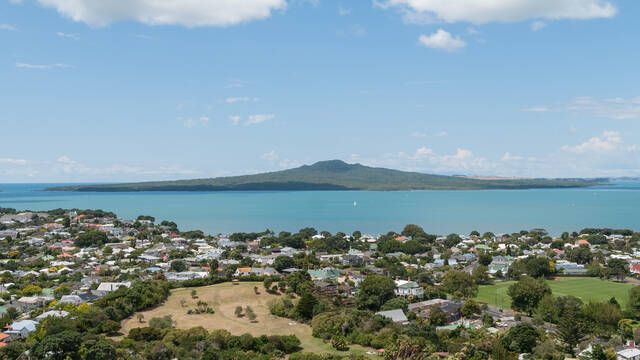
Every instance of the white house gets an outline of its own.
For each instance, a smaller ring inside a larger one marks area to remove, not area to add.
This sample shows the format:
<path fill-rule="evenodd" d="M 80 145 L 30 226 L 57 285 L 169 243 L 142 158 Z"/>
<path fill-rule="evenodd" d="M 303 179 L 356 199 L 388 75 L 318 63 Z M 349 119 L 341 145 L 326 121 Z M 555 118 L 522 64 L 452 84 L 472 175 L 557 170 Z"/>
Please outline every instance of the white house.
<path fill-rule="evenodd" d="M 422 297 L 424 294 L 424 289 L 417 283 L 413 281 L 401 280 L 395 280 L 396 289 L 395 292 L 397 296 L 409 296 Z"/>
<path fill-rule="evenodd" d="M 619 360 L 640 360 L 640 349 L 633 347 L 635 348 L 627 348 L 617 352 L 617 356 L 616 359 Z"/>

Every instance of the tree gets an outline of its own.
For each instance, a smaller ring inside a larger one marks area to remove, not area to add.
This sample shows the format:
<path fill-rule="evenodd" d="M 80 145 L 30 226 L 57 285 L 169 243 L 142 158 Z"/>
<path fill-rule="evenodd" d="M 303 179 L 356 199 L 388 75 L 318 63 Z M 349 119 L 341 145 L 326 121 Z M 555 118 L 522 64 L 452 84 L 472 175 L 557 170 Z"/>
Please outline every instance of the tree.
<path fill-rule="evenodd" d="M 240 306 L 236 306 L 234 313 L 236 317 L 240 317 L 244 316 L 243 312 L 243 308 Z"/>
<path fill-rule="evenodd" d="M 472 276 L 466 272 L 453 270 L 449 270 L 445 275 L 442 281 L 442 286 L 445 291 L 455 297 L 462 298 L 470 298 L 476 296 L 478 287 Z"/>
<path fill-rule="evenodd" d="M 108 242 L 108 237 L 104 232 L 97 230 L 91 229 L 79 235 L 75 241 L 75 245 L 82 248 L 87 247 L 101 247 Z"/>
<path fill-rule="evenodd" d="M 84 360 L 107 360 L 116 359 L 117 356 L 115 347 L 110 343 L 104 340 L 98 340 L 92 345 L 87 348 L 84 355 Z"/>
<path fill-rule="evenodd" d="M 472 275 L 474 280 L 476 284 L 488 284 L 490 281 L 490 279 L 488 271 L 488 267 L 484 265 L 478 265 L 473 271 Z"/>
<path fill-rule="evenodd" d="M 66 330 L 56 334 L 50 334 L 40 341 L 33 347 L 31 355 L 35 358 L 38 359 L 65 360 L 68 356 L 73 356 L 78 350 L 82 341 L 80 333 L 70 330 Z"/>
<path fill-rule="evenodd" d="M 255 322 L 255 321 L 257 317 L 255 313 L 251 307 L 247 305 L 245 308 L 245 312 L 247 317 L 251 322 Z"/>
<path fill-rule="evenodd" d="M 361 283 L 359 292 L 357 296 L 357 301 L 360 308 L 368 309 L 376 312 L 384 303 L 395 296 L 395 284 L 393 280 L 385 276 L 377 275 L 369 275 Z"/>
<path fill-rule="evenodd" d="M 309 292 L 305 292 L 302 296 L 296 306 L 295 311 L 298 316 L 303 319 L 308 320 L 312 319 L 314 314 L 314 308 L 318 302 L 316 298 Z"/>
<path fill-rule="evenodd" d="M 449 234 L 444 241 L 444 246 L 446 246 L 448 248 L 454 247 L 455 246 L 461 242 L 462 240 L 459 235 L 455 234 Z"/>
<path fill-rule="evenodd" d="M 479 305 L 476 301 L 472 299 L 467 299 L 469 300 L 465 301 L 461 309 L 461 314 L 466 317 L 468 317 L 472 316 L 476 314 L 480 314 L 481 310 Z"/>
<path fill-rule="evenodd" d="M 423 228 L 418 225 L 413 224 L 409 224 L 404 227 L 404 228 L 401 234 L 405 236 L 414 238 L 414 237 L 425 234 Z"/>
<path fill-rule="evenodd" d="M 575 248 L 567 250 L 566 256 L 569 260 L 575 262 L 579 264 L 588 264 L 592 262 L 593 256 L 589 247 L 585 245 Z"/>
<path fill-rule="evenodd" d="M 607 263 L 607 273 L 609 277 L 613 276 L 619 281 L 623 281 L 629 272 L 628 263 L 622 259 L 618 259 L 612 258 Z"/>
<path fill-rule="evenodd" d="M 38 295 L 42 293 L 42 289 L 40 286 L 33 284 L 29 284 L 22 288 L 21 292 L 23 296 L 29 296 Z"/>
<path fill-rule="evenodd" d="M 490 265 L 493 259 L 491 255 L 489 253 L 485 252 L 481 252 L 478 257 L 478 263 L 481 265 L 486 266 Z"/>
<path fill-rule="evenodd" d="M 430 310 L 428 320 L 430 325 L 433 326 L 441 326 L 446 324 L 448 319 L 448 317 L 446 313 L 438 306 L 433 306 Z"/>
<path fill-rule="evenodd" d="M 520 323 L 510 329 L 502 340 L 503 345 L 508 349 L 520 353 L 531 353 L 539 338 L 539 334 L 533 326 L 525 323 Z"/>
<path fill-rule="evenodd" d="M 173 323 L 172 316 L 170 315 L 165 315 L 167 316 L 160 317 L 156 317 L 152 318 L 149 322 L 149 326 L 153 328 L 164 329 L 168 329 L 173 327 Z"/>
<path fill-rule="evenodd" d="M 629 293 L 628 308 L 631 314 L 633 314 L 635 318 L 639 318 L 640 316 L 640 286 L 635 286 L 629 290 Z"/>
<path fill-rule="evenodd" d="M 144 321 L 144 315 L 142 313 L 138 313 L 136 316 L 139 323 L 143 323 Z"/>
<path fill-rule="evenodd" d="M 212 259 L 209 263 L 209 272 L 211 276 L 213 276 L 217 275 L 218 271 L 219 264 L 218 260 L 214 259 Z"/>
<path fill-rule="evenodd" d="M 580 316 L 573 311 L 568 311 L 560 318 L 557 330 L 557 334 L 559 338 L 565 345 L 566 351 L 572 355 L 574 355 L 575 346 L 584 338 L 585 328 L 584 324 Z"/>
<path fill-rule="evenodd" d="M 543 297 L 548 294 L 551 294 L 551 288 L 545 283 L 543 279 L 537 279 L 527 276 L 523 276 L 519 281 L 509 286 L 507 294 L 511 297 L 512 303 L 511 307 L 515 310 L 525 312 L 529 315 L 531 315 L 538 304 Z"/>
<path fill-rule="evenodd" d="M 589 302 L 583 307 L 582 312 L 583 316 L 587 319 L 586 323 L 590 324 L 590 332 L 591 332 L 597 335 L 608 336 L 615 333 L 617 329 L 619 321 L 622 319 L 622 314 L 619 307 L 608 302 Z"/>
<path fill-rule="evenodd" d="M 281 255 L 277 257 L 276 257 L 273 264 L 275 269 L 280 272 L 281 272 L 286 269 L 295 267 L 295 263 L 294 259 L 288 256 Z"/>
<path fill-rule="evenodd" d="M 346 340 L 343 336 L 339 335 L 336 335 L 331 338 L 331 346 L 335 349 L 339 351 L 347 351 L 349 348 Z"/>
<path fill-rule="evenodd" d="M 383 311 L 398 309 L 402 309 L 406 311 L 408 310 L 408 304 L 407 300 L 403 297 L 396 297 L 386 301 L 381 308 L 382 312 Z"/>
<path fill-rule="evenodd" d="M 175 260 L 173 261 L 172 261 L 170 266 L 172 271 L 177 272 L 182 272 L 186 270 L 187 270 L 187 265 L 185 261 L 181 260 Z"/>

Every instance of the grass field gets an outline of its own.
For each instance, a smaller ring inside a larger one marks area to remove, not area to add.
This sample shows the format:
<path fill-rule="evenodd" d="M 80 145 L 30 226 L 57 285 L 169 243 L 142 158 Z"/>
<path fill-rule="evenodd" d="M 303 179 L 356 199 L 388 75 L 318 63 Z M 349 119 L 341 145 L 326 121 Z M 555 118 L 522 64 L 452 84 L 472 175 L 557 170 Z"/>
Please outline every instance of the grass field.
<path fill-rule="evenodd" d="M 137 319 L 137 314 L 130 318 L 123 321 L 122 331 L 125 335 L 133 328 L 147 326 L 147 322 L 154 317 L 161 317 L 167 315 L 171 315 L 177 327 L 183 329 L 201 326 L 206 329 L 224 329 L 235 335 L 240 335 L 246 333 L 256 336 L 261 335 L 295 335 L 300 339 L 303 350 L 316 353 L 337 353 L 331 346 L 320 339 L 313 337 L 311 327 L 292 320 L 271 315 L 268 306 L 269 301 L 279 296 L 267 293 L 260 282 L 244 282 L 237 284 L 225 283 L 203 287 L 175 289 L 164 304 L 154 309 L 142 312 L 145 322 L 141 324 Z M 187 315 L 188 309 L 196 307 L 197 301 L 207 301 L 214 309 L 216 314 Z M 234 315 L 235 306 L 247 306 L 251 306 L 257 316 L 257 323 L 252 323 L 245 317 L 239 318 Z M 370 349 L 354 345 L 350 347 L 350 352 L 364 354 Z M 196 290 L 198 299 L 192 299 L 191 290 Z M 258 287 L 260 294 L 256 295 L 254 291 L 254 286 Z M 181 306 L 184 300 L 185 306 Z"/>
<path fill-rule="evenodd" d="M 547 281 L 551 289 L 554 296 L 564 296 L 571 295 L 579 298 L 586 302 L 591 300 L 596 301 L 606 301 L 613 297 L 624 307 L 628 299 L 628 291 L 635 285 L 624 283 L 619 283 L 603 280 L 596 278 L 559 278 Z M 510 298 L 507 293 L 508 287 L 515 282 L 512 281 L 498 283 L 491 285 L 480 286 L 477 298 L 477 300 L 502 308 L 510 308 Z"/>

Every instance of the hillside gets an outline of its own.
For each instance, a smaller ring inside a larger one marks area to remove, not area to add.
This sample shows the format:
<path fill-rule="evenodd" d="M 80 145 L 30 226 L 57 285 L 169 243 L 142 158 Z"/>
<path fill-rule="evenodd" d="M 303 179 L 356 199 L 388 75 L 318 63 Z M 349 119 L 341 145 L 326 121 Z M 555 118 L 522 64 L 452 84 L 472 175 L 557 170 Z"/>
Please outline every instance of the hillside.
<path fill-rule="evenodd" d="M 435 175 L 371 167 L 358 164 L 348 164 L 339 160 L 330 160 L 286 170 L 253 175 L 187 180 L 148 182 L 115 184 L 70 186 L 50 188 L 46 190 L 65 191 L 112 192 L 139 191 L 219 191 L 280 190 L 284 191 L 307 190 L 453 190 L 560 188 L 585 187 L 601 184 L 604 180 L 572 179 L 529 179 L 485 180 L 453 176 Z"/>

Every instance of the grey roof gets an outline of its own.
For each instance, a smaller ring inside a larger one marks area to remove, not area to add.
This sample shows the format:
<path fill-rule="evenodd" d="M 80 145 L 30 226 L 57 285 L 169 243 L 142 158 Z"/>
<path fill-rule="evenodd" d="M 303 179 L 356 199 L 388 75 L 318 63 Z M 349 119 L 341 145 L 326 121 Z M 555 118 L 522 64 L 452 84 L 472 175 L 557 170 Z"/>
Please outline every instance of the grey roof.
<path fill-rule="evenodd" d="M 393 309 L 395 310 L 381 311 L 376 313 L 376 315 L 379 315 L 390 319 L 394 322 L 399 323 L 408 322 L 408 319 L 404 313 L 402 309 Z"/>

